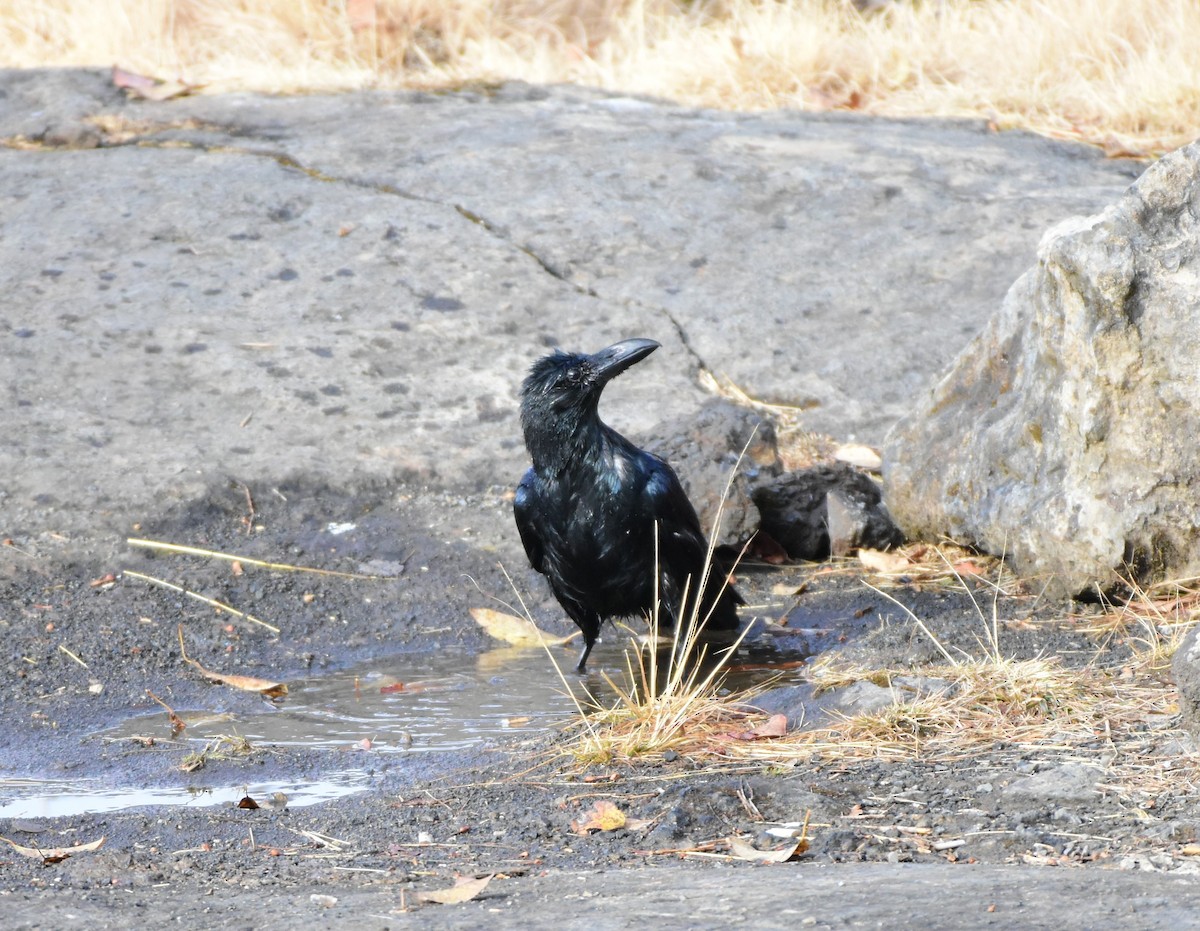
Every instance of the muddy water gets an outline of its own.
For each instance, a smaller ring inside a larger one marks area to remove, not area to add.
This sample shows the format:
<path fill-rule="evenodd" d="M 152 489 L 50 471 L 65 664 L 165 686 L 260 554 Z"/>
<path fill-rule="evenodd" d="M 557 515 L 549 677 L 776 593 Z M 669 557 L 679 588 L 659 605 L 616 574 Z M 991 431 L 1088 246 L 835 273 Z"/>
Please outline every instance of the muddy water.
<path fill-rule="evenodd" d="M 93 737 L 106 740 L 141 738 L 181 742 L 198 752 L 208 746 L 211 753 L 235 752 L 233 741 L 240 738 L 254 744 L 346 751 L 344 770 L 317 780 L 212 787 L 200 769 L 191 788 L 100 787 L 81 782 L 0 781 L 0 817 L 33 818 L 104 812 L 147 806 L 200 807 L 235 804 L 246 794 L 265 805 L 273 797 L 285 797 L 290 808 L 317 803 L 365 789 L 380 753 L 406 753 L 463 749 L 525 732 L 531 736 L 563 724 L 595 704 L 612 705 L 618 697 L 612 683 L 628 688 L 627 659 L 622 645 L 607 642 L 594 651 L 587 676 L 573 674 L 574 652 L 555 652 L 554 661 L 543 650 L 502 648 L 478 654 L 459 650 L 390 656 L 330 674 L 289 683 L 289 695 L 275 703 L 264 702 L 256 714 L 234 715 L 176 709 L 188 726 L 182 735 L 172 735 L 166 713 L 137 716 Z M 740 647 L 724 685 L 733 692 L 769 681 L 795 682 L 799 678 L 802 655 L 759 644 Z"/>
<path fill-rule="evenodd" d="M 612 683 L 624 686 L 628 677 L 623 650 L 615 646 L 596 650 L 585 677 L 571 671 L 575 653 L 555 654 L 561 673 L 544 650 L 501 648 L 479 654 L 452 650 L 387 657 L 331 674 L 290 683 L 288 697 L 276 703 L 264 703 L 260 712 L 249 716 L 182 716 L 188 724 L 187 737 L 209 739 L 224 735 L 242 737 L 254 744 L 335 749 L 367 749 L 381 753 L 463 749 L 513 734 L 541 732 L 571 719 L 594 704 L 610 705 L 618 699 Z M 742 689 L 776 675 L 770 664 L 750 649 L 744 649 L 726 683 L 728 689 Z M 162 713 L 132 719 L 102 736 L 112 738 L 143 736 L 169 737 L 169 725 Z M 773 650 L 770 657 L 778 662 L 781 654 Z"/>

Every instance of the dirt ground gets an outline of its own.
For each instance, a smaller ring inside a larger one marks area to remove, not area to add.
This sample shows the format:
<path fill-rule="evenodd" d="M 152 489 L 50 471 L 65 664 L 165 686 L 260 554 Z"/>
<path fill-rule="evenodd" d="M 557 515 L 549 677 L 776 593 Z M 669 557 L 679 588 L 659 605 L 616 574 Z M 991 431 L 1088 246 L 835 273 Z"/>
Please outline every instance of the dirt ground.
<path fill-rule="evenodd" d="M 4 711 L 0 740 L 7 775 L 167 788 L 233 786 L 276 779 L 313 780 L 350 768 L 364 774 L 369 790 L 305 808 L 166 807 L 0 822 L 3 838 L 41 851 L 104 840 L 103 847 L 53 862 L 0 849 L 0 890 L 21 927 L 123 926 L 133 914 L 212 927 L 257 927 L 263 910 L 315 925 L 353 921 L 381 927 L 408 922 L 560 924 L 574 914 L 628 922 L 643 908 L 678 928 L 749 919 L 756 925 L 873 926 L 886 919 L 873 888 L 902 874 L 963 887 L 969 906 L 911 905 L 910 920 L 926 927 L 1012 926 L 1014 909 L 1061 882 L 1055 927 L 1084 927 L 1122 917 L 1136 926 L 1158 926 L 1191 900 L 1200 804 L 1187 777 L 1148 794 L 1116 776 L 1123 749 L 1101 734 L 1089 745 L 1035 747 L 1004 743 L 955 761 L 816 759 L 802 766 L 720 765 L 666 753 L 629 765 L 583 765 L 566 751 L 569 735 L 555 728 L 458 752 L 410 753 L 348 746 L 334 750 L 257 746 L 209 753 L 202 768 L 184 771 L 203 740 L 107 740 L 95 734 L 136 715 L 165 714 L 147 693 L 172 707 L 238 716 L 261 710 L 264 698 L 206 681 L 180 654 L 180 624 L 190 657 L 208 669 L 287 682 L 389 654 L 489 647 L 467 610 L 508 587 L 497 563 L 509 567 L 542 626 L 567 633 L 540 580 L 522 564 L 503 489 L 465 499 L 383 484 L 347 494 L 301 485 L 245 486 L 231 482 L 128 524 L 126 533 L 300 566 L 389 576 L 370 581 L 271 570 L 131 548 L 116 534 L 102 559 L 81 555 L 63 535 L 13 536 L 3 548 Z M 845 647 L 882 665 L 933 659 L 931 641 L 890 600 L 866 587 L 857 575 L 810 566 L 745 568 L 738 583 L 762 614 L 780 609 L 773 592 L 806 586 L 791 620 L 846 618 Z M 1003 647 L 1013 657 L 1053 652 L 1072 664 L 1126 662 L 1129 652 L 1113 638 L 1103 643 L 1028 594 L 996 602 Z M 946 648 L 979 652 L 982 615 L 963 588 L 901 584 L 890 589 Z M 766 866 L 736 859 L 729 838 L 771 850 L 786 843 L 764 832 L 809 818 L 809 848 L 792 863 Z M 277 634 L 126 574 L 127 570 L 174 581 L 279 626 Z M 1145 723 L 1145 762 L 1192 749 L 1169 715 Z M 635 826 L 578 834 L 573 828 L 599 800 L 615 803 Z M 494 877 L 470 904 L 421 903 L 421 894 L 487 874 Z M 342 519 L 356 528 L 334 537 L 327 526 Z M 18 792 L 16 778 L 0 784 L 0 796 Z M 982 582 L 973 591 L 983 605 L 992 597 Z"/>

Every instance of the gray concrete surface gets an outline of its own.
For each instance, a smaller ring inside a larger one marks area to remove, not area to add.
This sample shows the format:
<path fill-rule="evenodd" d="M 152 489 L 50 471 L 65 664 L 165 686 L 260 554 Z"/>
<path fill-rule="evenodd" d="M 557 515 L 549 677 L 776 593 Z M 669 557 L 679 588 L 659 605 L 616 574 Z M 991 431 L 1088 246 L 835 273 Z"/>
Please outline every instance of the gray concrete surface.
<path fill-rule="evenodd" d="M 573 88 L 512 87 L 455 94 L 378 93 L 290 98 L 237 96 L 129 103 L 98 72 L 0 71 L 0 284 L 0 355 L 6 399 L 0 457 L 0 524 L 4 533 L 113 531 L 133 503 L 187 499 L 215 477 L 308 476 L 338 484 L 391 478 L 472 489 L 512 483 L 523 465 L 514 391 L 528 363 L 552 343 L 589 350 L 633 334 L 660 339 L 665 350 L 605 397 L 615 420 L 635 435 L 703 400 L 694 375 L 702 365 L 765 399 L 807 405 L 812 429 L 874 443 L 983 323 L 1032 255 L 1043 228 L 1068 215 L 1096 210 L 1124 189 L 1141 166 L 1020 133 L 990 134 L 980 123 L 867 120 L 852 116 L 717 113 Z"/>

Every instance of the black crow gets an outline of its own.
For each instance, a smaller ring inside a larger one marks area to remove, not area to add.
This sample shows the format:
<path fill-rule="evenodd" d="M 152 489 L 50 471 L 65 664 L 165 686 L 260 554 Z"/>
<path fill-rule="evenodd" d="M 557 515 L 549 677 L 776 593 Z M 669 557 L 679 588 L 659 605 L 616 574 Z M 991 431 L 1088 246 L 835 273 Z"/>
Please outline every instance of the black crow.
<path fill-rule="evenodd" d="M 601 421 L 597 409 L 604 386 L 613 378 L 654 351 L 660 344 L 648 339 L 627 339 L 590 355 L 557 351 L 536 361 L 521 388 L 521 422 L 532 465 L 517 487 L 514 505 L 517 527 L 532 567 L 545 576 L 558 601 L 583 632 L 585 646 L 576 669 L 583 671 L 604 619 L 642 614 L 654 617 L 655 597 L 659 599 L 658 623 L 668 627 L 693 617 L 695 591 L 703 589 L 698 618 L 705 630 L 725 632 L 729 640 L 739 624 L 735 606 L 743 603 L 723 571 L 713 566 L 705 577 L 707 544 L 696 513 L 672 468 L 662 459 L 635 446 Z"/>

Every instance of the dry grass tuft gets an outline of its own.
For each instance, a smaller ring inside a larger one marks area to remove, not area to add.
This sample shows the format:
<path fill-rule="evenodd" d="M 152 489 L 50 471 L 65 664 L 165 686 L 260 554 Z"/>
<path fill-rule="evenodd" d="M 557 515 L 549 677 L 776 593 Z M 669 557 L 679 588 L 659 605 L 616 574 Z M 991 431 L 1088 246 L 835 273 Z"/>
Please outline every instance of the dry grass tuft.
<path fill-rule="evenodd" d="M 672 748 L 703 765 L 792 767 L 815 761 L 838 765 L 901 760 L 940 764 L 964 763 L 993 753 L 1032 752 L 1092 758 L 1104 752 L 1111 789 L 1128 798 L 1152 797 L 1155 788 L 1200 772 L 1200 758 L 1174 752 L 1170 758 L 1154 757 L 1152 749 L 1177 710 L 1177 693 L 1161 679 L 1161 650 L 1146 649 L 1117 669 L 1094 663 L 1079 669 L 1064 666 L 1058 657 L 1011 658 L 1003 655 L 995 602 L 988 617 L 986 607 L 975 604 L 983 627 L 979 656 L 956 655 L 938 642 L 943 662 L 908 668 L 872 669 L 850 666 L 836 656 L 814 663 L 807 676 L 815 694 L 864 681 L 897 691 L 898 702 L 881 710 L 844 717 L 821 727 L 763 739 L 747 739 L 767 717 L 750 709 L 751 696 L 741 696 L 734 707 L 705 693 L 674 695 L 665 709 L 627 699 L 598 721 L 609 751 L 626 740 L 640 752 Z M 656 744 L 639 736 L 667 732 L 670 739 Z M 613 753 L 605 759 L 631 759 L 636 753 Z M 655 719 L 666 711 L 667 728 Z M 917 617 L 913 621 L 932 637 Z"/>
<path fill-rule="evenodd" d="M 978 116 L 1001 128 L 1026 127 L 1048 135 L 1094 142 L 1116 155 L 1166 150 L 1192 140 L 1200 129 L 1200 57 L 1195 54 L 1200 8 L 1193 0 L 959 0 L 891 3 L 879 14 L 863 15 L 844 0 L 348 0 L 0 0 L 0 60 L 17 67 L 120 64 L 129 69 L 219 89 L 297 92 L 386 87 L 442 88 L 515 79 L 537 82 L 574 82 L 720 108 L 847 109 L 886 116 Z"/>
<path fill-rule="evenodd" d="M 1139 664 L 1157 673 L 1167 670 L 1174 653 L 1186 635 L 1200 620 L 1200 579 L 1166 580 L 1144 588 L 1132 582 L 1127 583 L 1131 596 L 1121 603 L 1108 602 L 1102 614 L 1076 618 L 1082 629 L 1094 635 L 1123 642 L 1137 657 Z"/>
<path fill-rule="evenodd" d="M 594 706 L 586 715 L 586 723 L 569 752 L 581 763 L 628 762 L 670 750 L 689 756 L 704 748 L 739 724 L 761 716 L 750 704 L 753 693 L 721 694 L 721 686 L 732 649 L 713 660 L 697 661 L 705 649 L 697 643 L 694 626 L 681 635 L 677 628 L 669 644 L 669 657 L 665 672 L 660 672 L 660 658 L 649 651 L 638 650 L 636 662 L 630 658 L 625 686 L 606 677 L 609 686 L 619 697 L 611 707 Z"/>

